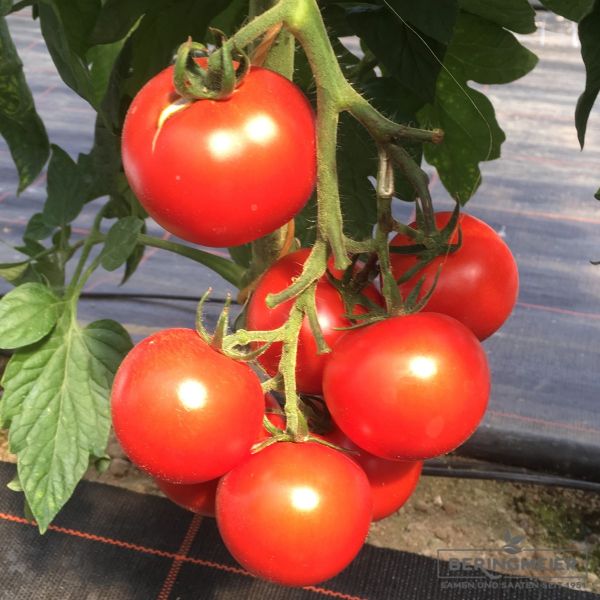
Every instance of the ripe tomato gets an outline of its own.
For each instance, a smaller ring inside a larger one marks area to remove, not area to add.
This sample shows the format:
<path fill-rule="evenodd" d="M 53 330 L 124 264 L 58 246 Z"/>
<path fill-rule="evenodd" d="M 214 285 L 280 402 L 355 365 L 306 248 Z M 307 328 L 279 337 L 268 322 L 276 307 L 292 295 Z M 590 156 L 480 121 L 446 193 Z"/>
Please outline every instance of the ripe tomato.
<path fill-rule="evenodd" d="M 200 483 L 190 484 L 172 483 L 158 478 L 154 478 L 157 485 L 169 499 L 183 508 L 207 517 L 215 517 L 215 499 L 217 487 L 220 478 L 214 479 Z M 285 429 L 285 420 L 282 415 L 268 412 L 267 416 L 272 423 L 281 429 Z M 266 405 L 267 409 L 280 409 L 279 404 L 270 394 L 266 394 Z M 256 444 L 270 437 L 267 431 L 263 426 L 256 442 Z"/>
<path fill-rule="evenodd" d="M 377 521 L 389 516 L 401 508 L 413 493 L 419 480 L 423 465 L 423 461 L 411 461 L 389 460 L 381 458 L 367 452 L 352 442 L 337 426 L 333 431 L 322 437 L 335 444 L 352 452 L 349 456 L 363 469 L 370 483 L 373 500 L 373 509 L 372 520 Z"/>
<path fill-rule="evenodd" d="M 450 315 L 471 329 L 480 340 L 484 340 L 502 326 L 514 308 L 518 293 L 519 281 L 517 264 L 508 246 L 494 230 L 481 220 L 463 213 L 458 219 L 462 233 L 462 245 L 457 251 L 434 259 L 422 270 L 399 287 L 405 298 L 421 278 L 425 278 L 420 297 L 424 296 L 433 284 L 439 266 L 441 268 L 436 287 L 423 310 Z M 419 260 L 413 255 L 391 254 L 392 272 L 397 279 Z M 406 246 L 414 243 L 408 236 L 396 235 L 391 242 L 391 246 Z M 439 229 L 448 224 L 451 212 L 440 212 L 434 216 Z M 458 242 L 458 233 L 456 230 L 451 239 L 452 244 Z"/>
<path fill-rule="evenodd" d="M 365 475 L 355 463 L 341 453 L 316 443 L 295 443 L 283 442 L 269 446 L 236 467 L 221 479 L 217 492 L 216 510 L 217 522 L 223 541 L 236 560 L 252 574 L 284 585 L 301 586 L 318 583 L 335 575 L 347 566 L 360 550 L 368 532 L 372 507 L 370 487 Z"/>
<path fill-rule="evenodd" d="M 283 303 L 272 309 L 266 308 L 265 299 L 271 293 L 276 293 L 287 288 L 300 273 L 309 254 L 310 249 L 301 249 L 278 260 L 260 279 L 247 307 L 246 325 L 249 330 L 272 330 L 286 323 L 294 300 Z M 323 370 L 331 354 L 318 354 L 316 344 L 308 321 L 305 317 L 299 337 L 296 374 L 298 391 L 309 394 L 321 394 Z M 352 322 L 344 316 L 345 310 L 343 301 L 337 289 L 324 276 L 317 284 L 316 303 L 319 322 L 325 339 L 331 349 L 346 332 L 342 329 L 352 326 Z M 269 374 L 273 375 L 277 372 L 282 348 L 281 343 L 275 343 L 257 359 Z M 364 293 L 375 302 L 382 303 L 381 297 L 375 286 L 369 286 Z M 360 314 L 366 312 L 362 306 L 355 306 L 355 313 Z"/>
<path fill-rule="evenodd" d="M 311 195 L 316 175 L 316 149 L 314 115 L 309 102 L 295 85 L 277 73 L 260 67 L 252 67 L 243 82 L 226 101 L 200 100 L 171 115 L 158 133 L 159 116 L 177 97 L 173 84 L 173 67 L 168 67 L 149 81 L 133 100 L 123 125 L 122 154 L 125 173 L 134 192 L 148 213 L 168 231 L 191 242 L 215 247 L 234 246 L 257 239 L 283 225 L 299 212 Z"/>
<path fill-rule="evenodd" d="M 449 452 L 464 442 L 474 431 L 484 414 L 489 395 L 490 379 L 486 356 L 480 344 L 470 330 L 451 317 L 436 313 L 418 313 L 407 316 L 391 318 L 349 333 L 336 345 L 324 373 L 324 398 L 335 422 L 352 441 L 372 454 L 387 459 L 420 460 Z"/>
<path fill-rule="evenodd" d="M 117 373 L 113 385 L 111 403 L 113 423 L 116 435 L 124 450 L 133 462 L 153 476 L 177 483 L 196 483 L 216 478 L 228 471 L 246 456 L 259 435 L 265 404 L 258 376 L 245 364 L 239 363 L 219 353 L 204 342 L 196 332 L 190 329 L 166 329 L 143 340 L 126 356 Z"/>
<path fill-rule="evenodd" d="M 172 501 L 183 508 L 206 517 L 215 517 L 215 498 L 217 486 L 219 482 L 219 478 L 199 483 L 191 484 L 187 484 L 173 483 L 155 477 L 155 482 L 164 494 Z"/>

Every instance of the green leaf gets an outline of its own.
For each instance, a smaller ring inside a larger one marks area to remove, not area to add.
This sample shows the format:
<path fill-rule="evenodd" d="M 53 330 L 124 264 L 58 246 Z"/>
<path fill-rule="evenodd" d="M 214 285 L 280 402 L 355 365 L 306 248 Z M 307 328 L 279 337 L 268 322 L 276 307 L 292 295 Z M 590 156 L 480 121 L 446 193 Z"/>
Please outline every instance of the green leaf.
<path fill-rule="evenodd" d="M 124 40 L 110 44 L 102 45 L 92 47 L 86 54 L 86 58 L 89 64 L 90 74 L 93 92 L 92 101 L 93 106 L 100 106 L 108 87 L 110 78 L 114 64 L 124 44 Z"/>
<path fill-rule="evenodd" d="M 379 7 L 362 6 L 349 9 L 347 18 L 354 31 L 363 41 L 377 58 L 385 74 L 396 78 L 413 93 L 425 102 L 432 100 L 435 94 L 435 82 L 441 67 L 445 46 L 434 40 L 425 36 L 418 36 L 402 22 L 390 15 L 389 11 Z"/>
<path fill-rule="evenodd" d="M 20 482 L 18 475 L 16 475 L 7 485 L 6 487 L 12 491 L 17 492 L 23 492 L 23 489 Z"/>
<path fill-rule="evenodd" d="M 59 317 L 64 304 L 50 289 L 40 283 L 25 283 L 8 292 L 0 301 L 0 348 L 7 349 L 13 349 L 27 346 L 38 341 L 47 335 L 54 327 Z"/>
<path fill-rule="evenodd" d="M 534 32 L 536 30 L 535 21 L 535 12 L 528 0 L 459 0 L 459 5 L 461 9 L 468 12 L 482 17 L 499 25 L 517 33 L 525 34 Z"/>
<path fill-rule="evenodd" d="M 87 40 L 90 33 L 100 6 L 99 0 L 40 0 L 38 3 L 41 31 L 52 59 L 63 81 L 72 89 L 96 108 L 95 100 L 94 87 L 85 58 L 85 54 L 89 48 Z"/>
<path fill-rule="evenodd" d="M 420 0 L 418 3 L 413 0 L 387 0 L 386 4 L 392 7 L 397 14 L 423 33 L 440 42 L 447 44 L 451 39 L 455 22 L 458 15 L 458 0 Z"/>
<path fill-rule="evenodd" d="M 346 234 L 355 239 L 362 239 L 371 236 L 377 216 L 375 196 L 373 186 L 369 180 L 370 176 L 375 176 L 377 171 L 377 151 L 375 145 L 363 127 L 349 115 L 345 113 L 340 118 L 338 153 L 337 151 L 339 185 L 344 221 L 344 227 Z"/>
<path fill-rule="evenodd" d="M 42 213 L 35 213 L 30 219 L 26 227 L 23 237 L 32 240 L 42 240 L 47 238 L 54 232 L 54 226 L 47 225 Z"/>
<path fill-rule="evenodd" d="M 600 201 L 600 187 L 597 192 L 596 192 L 594 196 L 595 198 L 596 199 Z"/>
<path fill-rule="evenodd" d="M 49 163 L 47 190 L 48 195 L 43 212 L 43 218 L 48 226 L 62 226 L 67 224 L 77 217 L 83 207 L 85 199 L 82 178 L 77 165 L 66 152 L 56 145 L 52 145 L 52 156 Z"/>
<path fill-rule="evenodd" d="M 121 285 L 127 282 L 137 269 L 141 262 L 143 258 L 145 251 L 145 246 L 140 244 L 136 245 L 131 253 L 127 259 L 125 265 L 125 270 L 121 281 Z M 145 231 L 144 227 L 141 231 Z"/>
<path fill-rule="evenodd" d="M 600 90 L 600 2 L 597 1 L 592 12 L 587 15 L 579 24 L 579 36 L 581 43 L 581 53 L 586 69 L 586 83 L 585 88 L 578 100 L 575 113 L 575 123 L 581 148 L 584 148 L 585 137 L 589 116 Z"/>
<path fill-rule="evenodd" d="M 446 53 L 445 66 L 461 80 L 473 80 L 479 83 L 488 84 L 498 84 L 507 83 L 523 76 L 533 69 L 538 61 L 537 56 L 519 43 L 513 34 L 498 25 L 479 17 L 466 13 L 462 13 L 457 23 L 454 37 Z M 462 72 L 462 76 L 457 75 Z"/>
<path fill-rule="evenodd" d="M 165 4 L 165 0 L 159 0 L 151 3 L 146 0 L 108 0 L 101 9 L 90 37 L 92 44 L 109 44 L 121 40 L 126 37 L 130 30 L 140 18 L 149 10 Z"/>
<path fill-rule="evenodd" d="M 49 142 L 44 125 L 36 111 L 32 95 L 24 76 L 21 62 L 11 38 L 5 19 L 0 16 L 0 133 L 7 143 L 19 175 L 18 193 L 22 191 L 37 177 L 47 160 L 49 153 Z"/>
<path fill-rule="evenodd" d="M 11 263 L 4 263 L 0 264 L 0 277 L 12 284 L 14 284 L 20 280 L 25 274 L 30 267 L 28 260 L 23 262 Z"/>
<path fill-rule="evenodd" d="M 0 17 L 4 17 L 6 15 L 11 11 L 12 7 L 12 0 L 0 0 Z"/>
<path fill-rule="evenodd" d="M 249 268 L 251 261 L 252 255 L 251 244 L 245 244 L 240 246 L 232 247 L 228 248 L 229 253 L 233 261 L 237 264 L 245 268 Z"/>
<path fill-rule="evenodd" d="M 465 85 L 462 90 L 447 73 L 441 72 L 438 81 L 435 102 L 422 110 L 418 115 L 422 126 L 430 128 L 442 128 L 445 133 L 444 143 L 437 145 L 425 144 L 424 151 L 426 161 L 436 167 L 443 183 L 452 196 L 462 204 L 466 203 L 476 190 L 482 180 L 478 164 L 482 161 L 491 160 L 500 157 L 500 147 L 505 137 L 495 118 L 495 113 L 491 102 L 482 94 Z"/>
<path fill-rule="evenodd" d="M 90 456 L 103 456 L 110 428 L 109 394 L 116 369 L 131 346 L 131 341 L 125 330 L 116 322 L 106 320 L 94 322 L 82 330 L 77 324 L 72 314 L 66 312 L 51 335 L 44 341 L 14 354 L 7 366 L 2 382 L 4 393 L 0 407 L 3 423 L 10 423 L 9 440 L 11 451 L 17 454 L 19 478 L 34 516 L 42 533 L 72 494 L 76 485 L 88 467 Z"/>
<path fill-rule="evenodd" d="M 133 216 L 129 216 L 118 220 L 111 228 L 107 235 L 104 247 L 101 254 L 101 264 L 106 270 L 111 271 L 115 270 L 125 263 L 136 247 L 137 241 L 137 237 L 143 228 L 144 222 L 138 218 Z"/>
<path fill-rule="evenodd" d="M 590 12 L 594 3 L 594 0 L 541 0 L 541 3 L 548 9 L 572 21 L 578 22 L 586 15 Z"/>

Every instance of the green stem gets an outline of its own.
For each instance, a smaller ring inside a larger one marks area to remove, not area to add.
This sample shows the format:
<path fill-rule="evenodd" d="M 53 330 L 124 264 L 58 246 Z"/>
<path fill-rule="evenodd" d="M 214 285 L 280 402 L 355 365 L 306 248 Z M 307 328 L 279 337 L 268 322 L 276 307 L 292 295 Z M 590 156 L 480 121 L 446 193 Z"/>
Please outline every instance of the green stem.
<path fill-rule="evenodd" d="M 138 242 L 144 245 L 161 249 L 186 257 L 208 267 L 220 275 L 230 283 L 240 289 L 244 268 L 229 260 L 213 254 L 172 241 L 154 237 L 144 234 L 138 234 Z"/>

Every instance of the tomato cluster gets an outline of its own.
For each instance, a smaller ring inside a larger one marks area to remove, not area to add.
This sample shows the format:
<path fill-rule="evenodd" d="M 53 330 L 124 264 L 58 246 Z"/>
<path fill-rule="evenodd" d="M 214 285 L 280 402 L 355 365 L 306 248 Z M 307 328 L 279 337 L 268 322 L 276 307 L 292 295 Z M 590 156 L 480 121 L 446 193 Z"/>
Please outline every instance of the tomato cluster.
<path fill-rule="evenodd" d="M 225 544 L 235 558 L 252 574 L 286 585 L 312 585 L 337 574 L 355 557 L 365 540 L 371 522 L 395 513 L 414 492 L 425 459 L 450 452 L 468 439 L 484 416 L 490 390 L 490 372 L 481 342 L 501 327 L 513 308 L 518 290 L 518 268 L 507 246 L 489 226 L 463 213 L 444 240 L 445 251 L 433 257 L 430 244 L 423 245 L 429 259 L 405 252 L 414 238 L 398 234 L 390 243 L 392 272 L 402 297 L 424 302 L 421 312 L 388 310 L 366 266 L 355 265 L 346 275 L 330 269 L 316 284 L 313 322 L 305 315 L 296 340 L 297 350 L 287 372 L 282 365 L 283 343 L 292 343 L 285 335 L 268 344 L 264 331 L 285 330 L 295 298 L 269 309 L 266 298 L 287 288 L 302 272 L 311 250 L 302 249 L 283 256 L 256 281 L 245 315 L 249 338 L 262 369 L 271 377 L 284 375 L 288 402 L 299 394 L 322 396 L 326 428 L 307 433 L 292 401 L 283 411 L 273 396 L 265 396 L 257 372 L 206 336 L 190 329 L 164 330 L 142 341 L 126 357 L 115 378 L 111 403 L 115 433 L 130 459 L 153 477 L 166 495 L 183 508 L 215 518 Z M 169 231 L 193 242 L 213 246 L 231 246 L 257 239 L 285 224 L 302 208 L 314 186 L 316 169 L 314 115 L 306 99 L 292 83 L 269 70 L 253 67 L 229 100 L 183 103 L 175 99 L 171 67 L 146 84 L 130 107 L 123 133 L 123 162 L 130 184 L 147 211 Z M 453 217 L 451 213 L 437 213 L 434 221 L 441 240 Z M 315 321 L 330 352 L 320 354 L 314 337 Z M 315 414 L 304 415 L 312 426 Z"/>

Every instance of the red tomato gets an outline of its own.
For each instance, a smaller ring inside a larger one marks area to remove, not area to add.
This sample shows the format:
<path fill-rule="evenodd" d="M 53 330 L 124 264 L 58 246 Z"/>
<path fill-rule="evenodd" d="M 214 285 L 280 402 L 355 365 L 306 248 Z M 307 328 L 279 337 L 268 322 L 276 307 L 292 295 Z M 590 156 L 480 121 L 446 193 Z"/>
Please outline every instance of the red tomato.
<path fill-rule="evenodd" d="M 435 275 L 441 265 L 441 269 L 436 287 L 423 310 L 450 315 L 471 329 L 480 340 L 484 340 L 500 328 L 512 312 L 517 298 L 519 283 L 517 264 L 509 248 L 499 235 L 485 223 L 475 217 L 462 213 L 459 218 L 462 235 L 462 245 L 457 251 L 434 259 L 422 270 L 399 287 L 405 298 L 421 278 L 425 278 L 420 297 L 424 296 L 434 283 Z M 413 255 L 391 254 L 392 271 L 396 279 L 416 264 L 418 259 Z M 391 246 L 402 246 L 415 244 L 408 236 L 396 235 L 391 242 Z M 436 225 L 441 228 L 447 224 L 451 216 L 451 212 L 440 212 L 435 215 Z M 452 243 L 458 242 L 458 233 L 456 230 L 451 239 Z"/>
<path fill-rule="evenodd" d="M 247 307 L 246 325 L 249 330 L 272 330 L 283 325 L 287 320 L 294 301 L 290 300 L 272 309 L 266 308 L 265 299 L 271 293 L 276 293 L 287 288 L 300 273 L 309 254 L 310 249 L 301 249 L 281 258 L 261 277 Z M 317 354 L 317 346 L 307 319 L 305 317 L 299 337 L 296 374 L 298 391 L 309 394 L 321 394 L 323 370 L 331 354 Z M 352 326 L 352 322 L 343 316 L 345 312 L 344 303 L 337 289 L 324 276 L 317 285 L 316 303 L 319 322 L 325 339 L 331 349 L 346 332 L 342 329 Z M 273 375 L 277 372 L 282 348 L 281 343 L 275 343 L 257 359 L 269 374 Z M 382 303 L 381 297 L 375 286 L 368 286 L 364 293 L 375 302 Z M 355 306 L 355 314 L 361 314 L 366 311 L 362 306 Z"/>
<path fill-rule="evenodd" d="M 167 497 L 175 503 L 184 508 L 191 511 L 207 517 L 215 517 L 215 501 L 216 491 L 220 478 L 204 482 L 192 484 L 186 484 L 174 483 L 155 478 L 155 482 Z M 285 420 L 282 415 L 273 413 L 267 413 L 269 420 L 280 429 L 285 429 Z M 267 409 L 280 409 L 279 404 L 270 394 L 266 394 L 266 405 Z M 261 442 L 269 437 L 267 430 L 263 427 L 256 442 L 257 443 Z"/>
<path fill-rule="evenodd" d="M 276 72 L 253 66 L 243 82 L 226 101 L 200 100 L 171 115 L 158 133 L 159 117 L 177 97 L 173 84 L 173 67 L 168 67 L 149 81 L 133 100 L 123 125 L 122 154 L 125 173 L 136 196 L 150 215 L 168 231 L 188 241 L 215 247 L 234 246 L 257 239 L 285 224 L 300 211 L 312 193 L 316 175 L 316 149 L 314 115 L 309 102 L 295 85 Z"/>
<path fill-rule="evenodd" d="M 480 344 L 471 331 L 453 318 L 437 313 L 418 313 L 407 316 L 391 318 L 349 333 L 336 345 L 324 372 L 324 398 L 335 422 L 352 441 L 372 454 L 387 459 L 420 460 L 449 452 L 464 442 L 474 431 L 484 414 L 489 396 L 490 378 L 486 356 Z"/>
<path fill-rule="evenodd" d="M 399 510 L 414 492 L 420 477 L 423 465 L 423 461 L 404 461 L 383 459 L 367 452 L 355 444 L 339 429 L 335 427 L 333 431 L 322 437 L 335 444 L 352 452 L 349 456 L 363 469 L 370 483 L 373 500 L 373 509 L 372 520 L 377 521 L 389 516 Z"/>
<path fill-rule="evenodd" d="M 172 501 L 183 508 L 207 517 L 215 517 L 215 499 L 216 491 L 220 478 L 214 479 L 200 483 L 190 484 L 171 483 L 155 477 L 155 482 L 165 495 Z"/>
<path fill-rule="evenodd" d="M 356 555 L 363 544 L 369 529 L 372 506 L 370 487 L 365 475 L 355 463 L 341 453 L 316 443 L 277 443 L 257 453 L 223 477 L 217 491 L 216 513 L 218 526 L 225 545 L 237 561 L 252 574 L 284 585 L 303 586 L 317 583 L 334 576 L 347 566 Z"/>
<path fill-rule="evenodd" d="M 116 435 L 126 453 L 133 462 L 153 476 L 177 483 L 196 483 L 216 478 L 228 471 L 244 458 L 259 436 L 265 404 L 259 378 L 246 364 L 237 362 L 219 353 L 204 342 L 196 332 L 190 329 L 167 329 L 152 335 L 141 342 L 126 356 L 115 377 L 111 399 L 113 423 Z"/>

